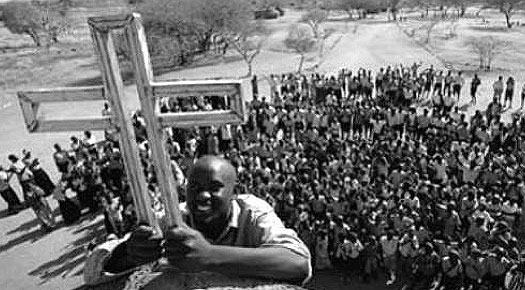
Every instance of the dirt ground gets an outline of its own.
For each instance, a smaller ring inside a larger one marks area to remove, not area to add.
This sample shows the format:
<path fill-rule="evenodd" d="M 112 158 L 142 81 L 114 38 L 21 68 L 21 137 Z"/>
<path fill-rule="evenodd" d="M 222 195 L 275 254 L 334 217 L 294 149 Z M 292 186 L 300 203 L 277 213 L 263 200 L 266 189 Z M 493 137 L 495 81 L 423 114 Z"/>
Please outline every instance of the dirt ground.
<path fill-rule="evenodd" d="M 3 200 L 0 204 L 0 260 L 2 264 L 0 274 L 0 283 L 2 289 L 74 289 L 82 285 L 81 271 L 84 260 L 84 248 L 86 244 L 103 233 L 103 225 L 101 216 L 87 216 L 75 225 L 60 228 L 48 234 L 42 234 L 31 210 L 26 210 L 15 216 L 7 216 Z M 387 65 L 399 63 L 409 64 L 422 61 L 425 65 L 432 64 L 439 68 L 444 66 L 441 57 L 430 50 L 423 48 L 408 37 L 393 23 L 388 22 L 383 14 L 355 25 L 335 21 L 328 24 L 340 28 L 332 40 L 334 47 L 325 56 L 319 68 L 320 72 L 333 73 L 343 67 L 355 69 L 362 67 L 374 69 Z M 44 77 L 15 87 L 8 86 L 0 96 L 0 150 L 2 154 L 0 164 L 7 164 L 6 156 L 10 153 L 19 153 L 22 148 L 32 150 L 35 156 L 40 158 L 45 168 L 56 178 L 57 174 L 51 156 L 53 143 L 67 144 L 69 136 L 79 132 L 39 134 L 29 135 L 24 127 L 22 117 L 13 93 L 22 88 L 59 85 L 67 83 L 66 81 L 96 76 L 96 67 L 87 55 L 82 58 L 73 58 L 71 63 L 64 60 L 60 66 L 66 69 L 60 73 L 55 71 L 55 63 L 45 66 L 47 70 L 34 75 Z M 299 13 L 291 12 L 283 18 L 273 21 L 269 25 L 274 32 L 254 65 L 256 74 L 285 73 L 296 69 L 299 57 L 284 50 L 280 42 L 286 36 L 281 30 L 299 18 Z M 239 77 L 245 74 L 246 70 L 244 63 L 235 60 L 220 62 L 212 66 L 204 66 L 181 70 L 162 75 L 158 79 L 187 79 L 229 77 Z M 355 281 L 348 285 L 341 285 L 339 278 L 327 273 L 321 273 L 314 277 L 311 287 L 317 289 L 385 289 L 382 278 L 369 286 Z M 101 108 L 99 103 L 91 103 L 87 105 L 76 104 L 66 107 L 49 107 L 45 109 L 44 114 L 62 114 L 69 115 L 99 113 Z M 461 99 L 460 104 L 468 113 L 476 109 L 484 109 L 489 102 L 488 98 L 481 98 L 475 108 L 464 105 L 469 101 L 466 96 Z M 138 106 L 134 86 L 127 86 L 126 90 L 127 96 L 127 106 L 130 110 Z M 480 75 L 483 81 L 481 93 L 489 91 L 493 78 L 493 73 Z M 268 92 L 268 86 L 263 77 L 260 84 L 262 93 Z M 316 60 L 311 56 L 306 66 L 312 66 Z M 518 77 L 518 87 L 521 87 L 521 81 Z M 57 207 L 56 202 L 52 201 L 53 208 Z M 514 106 L 518 106 L 516 98 Z"/>

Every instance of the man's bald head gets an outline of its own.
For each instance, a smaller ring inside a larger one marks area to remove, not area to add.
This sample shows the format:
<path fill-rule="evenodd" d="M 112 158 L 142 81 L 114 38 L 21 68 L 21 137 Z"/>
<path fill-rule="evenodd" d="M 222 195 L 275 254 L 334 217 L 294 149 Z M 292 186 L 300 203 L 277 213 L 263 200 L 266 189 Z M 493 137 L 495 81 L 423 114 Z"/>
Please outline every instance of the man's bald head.
<path fill-rule="evenodd" d="M 232 201 L 235 197 L 234 190 L 237 179 L 236 170 L 227 160 L 216 156 L 205 156 L 201 158 L 192 166 L 188 175 L 187 200 L 187 204 L 196 227 L 200 231 L 207 237 L 216 238 L 222 231 L 228 223 L 232 208 Z"/>
<path fill-rule="evenodd" d="M 188 177 L 190 183 L 195 182 L 202 182 L 202 180 L 195 180 L 208 177 L 209 178 L 212 173 L 217 173 L 221 178 L 227 186 L 230 185 L 234 185 L 237 181 L 237 175 L 235 169 L 230 162 L 223 158 L 216 156 L 208 155 L 200 158 L 197 161 L 190 169 Z"/>

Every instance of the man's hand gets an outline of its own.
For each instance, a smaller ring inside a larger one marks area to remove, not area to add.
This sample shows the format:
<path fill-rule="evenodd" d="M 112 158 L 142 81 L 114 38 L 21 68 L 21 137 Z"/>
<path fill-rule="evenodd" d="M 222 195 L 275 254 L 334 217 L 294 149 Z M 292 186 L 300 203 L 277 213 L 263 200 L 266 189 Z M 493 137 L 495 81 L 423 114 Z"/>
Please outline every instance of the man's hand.
<path fill-rule="evenodd" d="M 146 226 L 139 226 L 132 234 L 128 241 L 126 242 L 127 244 L 126 252 L 131 262 L 137 266 L 158 260 L 162 254 L 162 236 L 158 233 L 156 233 L 152 227 Z"/>
<path fill-rule="evenodd" d="M 213 246 L 207 241 L 201 233 L 184 225 L 171 229 L 165 233 L 165 237 L 166 241 L 165 245 L 166 255 L 170 264 L 184 271 L 193 272 L 197 272 L 205 270 L 210 266 L 212 260 L 212 256 L 211 254 Z"/>

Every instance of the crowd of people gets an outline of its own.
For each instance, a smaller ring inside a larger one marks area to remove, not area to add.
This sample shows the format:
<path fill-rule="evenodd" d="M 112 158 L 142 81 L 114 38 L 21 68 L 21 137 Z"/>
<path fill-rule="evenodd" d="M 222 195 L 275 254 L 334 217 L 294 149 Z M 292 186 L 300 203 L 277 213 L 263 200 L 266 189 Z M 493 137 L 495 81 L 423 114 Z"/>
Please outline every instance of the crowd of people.
<path fill-rule="evenodd" d="M 335 271 L 344 282 L 371 282 L 383 268 L 387 284 L 406 289 L 481 289 L 524 289 L 525 258 L 521 245 L 525 227 L 525 117 L 515 113 L 510 122 L 502 122 L 502 112 L 512 106 L 515 82 L 510 76 L 505 84 L 502 76 L 493 84 L 494 96 L 479 96 L 492 99 L 485 112 L 477 111 L 470 117 L 457 108 L 466 82 L 461 72 L 445 72 L 415 64 L 407 67 L 399 66 L 382 68 L 377 72 L 361 69 L 356 72 L 343 69 L 335 76 L 290 74 L 270 76 L 271 97 L 258 96 L 257 89 L 249 105 L 248 122 L 242 126 L 224 125 L 214 127 L 186 129 L 168 128 L 168 150 L 181 194 L 184 200 L 185 172 L 197 157 L 210 154 L 221 154 L 231 161 L 238 173 L 237 193 L 254 194 L 270 203 L 287 226 L 295 230 L 311 251 L 316 271 Z M 53 157 L 62 177 L 57 185 L 46 185 L 35 161 L 25 152 L 21 164 L 16 155 L 2 180 L 8 180 L 10 172 L 16 173 L 24 191 L 25 201 L 37 187 L 44 191 L 33 196 L 54 195 L 60 202 L 62 215 L 71 222 L 78 219 L 83 208 L 96 212 L 103 208 L 108 235 L 121 236 L 133 228 L 135 221 L 132 199 L 128 191 L 124 169 L 114 132 L 107 131 L 104 140 L 98 141 L 87 131 L 81 139 L 72 136 L 69 149 L 64 150 L 56 143 Z M 142 162 L 155 208 L 162 208 L 151 161 L 144 120 L 139 111 L 132 117 Z M 172 112 L 223 109 L 229 105 L 225 97 L 197 97 L 190 98 L 163 98 L 160 112 Z M 481 80 L 476 74 L 470 84 L 471 103 L 476 104 Z M 2 189 L 2 195 L 15 212 L 22 204 L 7 196 Z M 41 221 L 50 220 L 36 210 L 33 206 Z M 521 106 L 525 97 L 525 85 L 521 93 Z M 107 105 L 101 113 L 112 114 Z M 24 177 L 27 168 L 33 174 Z"/>

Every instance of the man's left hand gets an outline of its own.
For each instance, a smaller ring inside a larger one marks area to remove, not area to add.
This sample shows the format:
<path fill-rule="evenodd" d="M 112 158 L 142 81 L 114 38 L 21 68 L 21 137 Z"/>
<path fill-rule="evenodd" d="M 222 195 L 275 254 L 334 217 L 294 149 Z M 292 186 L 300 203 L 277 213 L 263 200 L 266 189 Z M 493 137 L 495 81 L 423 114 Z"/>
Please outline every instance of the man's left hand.
<path fill-rule="evenodd" d="M 184 271 L 193 272 L 205 271 L 211 263 L 212 259 L 211 251 L 213 247 L 204 237 L 201 233 L 191 228 L 184 224 L 178 227 L 171 229 L 165 233 L 165 248 L 167 257 L 170 264 Z"/>

